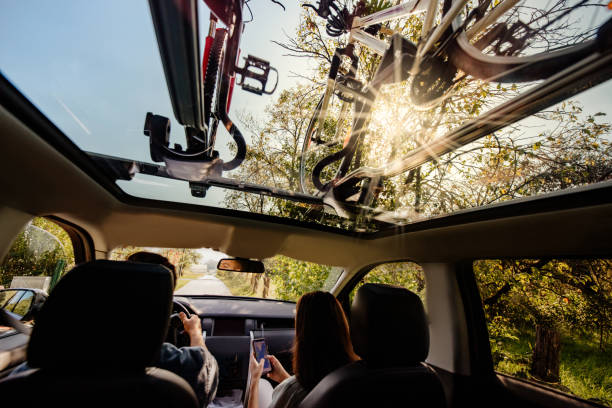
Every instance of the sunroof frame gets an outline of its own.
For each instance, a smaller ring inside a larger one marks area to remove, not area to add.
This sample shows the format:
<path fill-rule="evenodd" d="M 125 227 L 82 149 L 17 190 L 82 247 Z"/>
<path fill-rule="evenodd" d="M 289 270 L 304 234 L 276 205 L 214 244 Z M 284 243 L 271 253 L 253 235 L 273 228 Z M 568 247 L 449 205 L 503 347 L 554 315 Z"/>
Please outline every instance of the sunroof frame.
<path fill-rule="evenodd" d="M 362 232 L 346 230 L 312 222 L 307 222 L 275 216 L 201 205 L 172 202 L 135 197 L 123 191 L 94 161 L 73 142 L 0 73 L 0 104 L 38 136 L 64 156 L 123 204 L 158 209 L 179 210 L 202 214 L 210 214 L 310 229 L 363 239 L 374 239 L 411 232 L 505 218 L 608 204 L 612 203 L 612 181 L 599 183 L 592 185 L 559 191 L 456 212 L 450 214 L 376 232 Z"/>

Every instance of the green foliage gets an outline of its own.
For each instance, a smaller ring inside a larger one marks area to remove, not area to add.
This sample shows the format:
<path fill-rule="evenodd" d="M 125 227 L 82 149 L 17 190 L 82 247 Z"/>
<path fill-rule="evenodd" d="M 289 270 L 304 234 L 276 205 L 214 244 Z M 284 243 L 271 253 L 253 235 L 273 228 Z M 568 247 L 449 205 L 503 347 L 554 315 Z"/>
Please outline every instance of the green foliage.
<path fill-rule="evenodd" d="M 609 372 L 612 365 L 612 351 L 600 352 L 598 342 L 566 335 L 562 341 L 562 346 L 560 373 L 560 383 L 546 384 L 561 390 L 604 405 L 612 405 L 612 377 Z M 493 355 L 496 371 L 521 378 L 531 380 L 530 369 L 533 345 L 535 340 L 533 334 L 528 332 L 522 332 L 513 340 L 506 339 L 494 341 L 496 347 L 492 346 Z"/>
<path fill-rule="evenodd" d="M 278 256 L 265 260 L 266 270 L 266 274 L 270 275 L 272 281 L 276 286 L 276 295 L 279 299 L 295 301 L 303 294 L 309 292 L 321 289 L 329 276 L 332 267 L 297 260 L 282 256 Z"/>
<path fill-rule="evenodd" d="M 144 251 L 146 248 L 140 247 L 126 245 L 128 246 L 120 246 L 113 249 L 110 253 L 108 257 L 111 260 L 125 261 L 131 255 L 137 252 Z"/>
<path fill-rule="evenodd" d="M 36 217 L 31 220 L 32 225 L 33 225 L 51 233 L 54 237 L 58 239 L 61 244 L 63 250 L 65 254 L 67 260 L 72 260 L 68 263 L 68 267 L 74 266 L 74 252 L 71 239 L 66 231 L 61 227 L 57 224 L 52 221 L 42 217 Z"/>
<path fill-rule="evenodd" d="M 582 398 L 608 405 L 612 405 L 612 375 L 610 369 L 612 366 L 612 351 L 600 352 L 598 342 L 591 342 L 583 340 L 565 341 L 562 345 L 562 352 L 560 372 L 561 381 L 561 385 L 567 388 L 571 393 L 579 396 Z"/>
<path fill-rule="evenodd" d="M 229 289 L 233 296 L 238 296 L 257 297 L 258 293 L 259 280 L 262 280 L 263 275 L 259 274 L 224 271 L 217 270 L 216 275 Z M 257 286 L 253 287 L 255 282 L 257 282 Z"/>
<path fill-rule="evenodd" d="M 605 347 L 607 337 L 612 325 L 612 260 L 604 259 L 580 260 L 536 260 L 522 259 L 520 260 L 482 260 L 474 263 L 474 271 L 479 287 L 491 335 L 496 338 L 512 338 L 516 331 L 539 324 L 584 335 L 595 333 L 600 335 L 602 348 Z"/>
<path fill-rule="evenodd" d="M 68 235 L 61 227 L 49 220 L 37 217 L 32 220 L 16 238 L 0 266 L 0 284 L 6 287 L 9 286 L 14 276 L 52 276 L 59 261 L 63 259 L 67 263 L 66 270 L 74 264 L 74 256 L 72 244 Z"/>
<path fill-rule="evenodd" d="M 610 374 L 612 351 L 609 334 L 612 327 L 612 259 L 522 259 L 518 260 L 483 260 L 474 262 L 473 268 L 480 291 L 488 326 L 493 362 L 497 371 L 527 379 L 533 379 L 530 373 L 534 343 L 536 325 L 546 325 L 561 333 L 561 351 L 560 382 L 549 385 L 586 399 L 593 399 L 606 404 L 612 404 L 612 378 Z"/>
<path fill-rule="evenodd" d="M 167 258 L 170 263 L 174 265 L 178 276 L 182 276 L 185 270 L 199 261 L 200 255 L 195 249 L 187 248 L 147 248 L 127 245 L 114 248 L 109 255 L 109 259 L 122 261 L 127 259 L 131 255 L 137 252 L 146 251 L 157 253 Z"/>
<path fill-rule="evenodd" d="M 336 268 L 297 260 L 284 256 L 277 256 L 264 260 L 266 270 L 264 274 L 237 273 L 233 272 L 217 271 L 217 277 L 223 281 L 230 290 L 233 295 L 270 298 L 292 301 L 297 301 L 302 294 L 318 290 L 329 290 L 336 281 L 341 271 Z"/>
<path fill-rule="evenodd" d="M 397 262 L 395 263 L 386 263 L 377 266 L 367 273 L 364 277 L 355 287 L 349 295 L 349 299 L 352 303 L 353 298 L 359 287 L 366 283 L 381 283 L 406 288 L 417 294 L 425 303 L 425 281 L 422 269 L 418 264 L 410 262 Z"/>
<path fill-rule="evenodd" d="M 182 276 L 185 270 L 189 268 L 192 265 L 197 264 L 200 258 L 200 254 L 196 250 L 189 248 L 181 248 L 179 249 L 167 248 L 161 250 L 161 255 L 165 256 L 175 267 L 178 276 Z"/>
<path fill-rule="evenodd" d="M 29 294 L 24 295 L 17 303 L 12 311 L 14 313 L 20 316 L 25 316 L 30 308 L 33 300 L 33 296 L 31 293 L 27 293 Z"/>

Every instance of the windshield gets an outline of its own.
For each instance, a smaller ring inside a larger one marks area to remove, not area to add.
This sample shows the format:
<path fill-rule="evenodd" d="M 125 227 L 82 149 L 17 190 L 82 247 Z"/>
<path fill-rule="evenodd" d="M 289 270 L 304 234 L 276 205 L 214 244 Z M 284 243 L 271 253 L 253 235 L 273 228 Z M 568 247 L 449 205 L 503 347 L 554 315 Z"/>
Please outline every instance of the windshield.
<path fill-rule="evenodd" d="M 216 269 L 220 258 L 231 258 L 223 253 L 206 248 L 193 249 L 187 248 L 158 248 L 125 246 L 116 248 L 111 252 L 110 259 L 117 260 L 127 260 L 130 255 L 142 251 L 157 253 L 166 257 L 175 268 L 177 276 L 177 282 L 174 293 L 183 296 L 201 296 L 205 295 L 220 296 L 239 296 L 292 301 L 296 301 L 304 293 L 319 290 L 328 291 L 334 287 L 342 272 L 342 268 L 302 261 L 283 256 L 277 256 L 263 260 L 265 267 L 265 273 L 252 273 L 221 271 Z"/>

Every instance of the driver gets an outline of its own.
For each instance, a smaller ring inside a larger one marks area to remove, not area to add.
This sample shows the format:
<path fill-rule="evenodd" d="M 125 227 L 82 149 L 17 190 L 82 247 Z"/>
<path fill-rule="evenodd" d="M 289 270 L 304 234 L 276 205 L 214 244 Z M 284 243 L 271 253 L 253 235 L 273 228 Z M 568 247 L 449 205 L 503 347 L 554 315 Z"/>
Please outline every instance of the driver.
<path fill-rule="evenodd" d="M 201 407 L 205 407 L 214 399 L 217 389 L 219 378 L 219 371 L 217 361 L 207 348 L 203 339 L 200 318 L 195 314 L 188 318 L 182 311 L 179 315 L 185 330 L 190 339 L 190 346 L 178 348 L 171 344 L 166 342 L 162 344 L 159 361 L 153 366 L 173 372 L 187 381 L 193 389 Z M 135 262 L 159 264 L 169 269 L 172 273 L 175 287 L 177 278 L 174 266 L 164 257 L 158 254 L 143 251 L 132 254 L 128 257 L 128 261 Z M 26 361 L 13 370 L 9 376 L 28 370 L 30 368 Z"/>
<path fill-rule="evenodd" d="M 184 327 L 184 329 L 190 340 L 190 346 L 178 348 L 171 343 L 163 342 L 159 360 L 155 366 L 172 372 L 180 376 L 188 382 L 194 390 L 201 407 L 206 407 L 215 397 L 219 379 L 219 371 L 217 361 L 207 348 L 203 338 L 200 317 L 194 314 L 188 318 L 182 311 L 179 315 Z M 174 265 L 165 257 L 155 253 L 141 251 L 128 256 L 127 261 L 159 264 L 168 268 L 172 273 L 174 281 L 176 287 L 177 277 Z"/>

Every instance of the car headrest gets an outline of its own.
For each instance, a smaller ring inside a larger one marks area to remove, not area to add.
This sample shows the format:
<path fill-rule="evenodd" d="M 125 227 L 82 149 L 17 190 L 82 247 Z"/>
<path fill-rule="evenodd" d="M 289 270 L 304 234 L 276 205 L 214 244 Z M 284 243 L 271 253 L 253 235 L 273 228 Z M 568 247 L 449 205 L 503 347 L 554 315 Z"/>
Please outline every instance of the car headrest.
<path fill-rule="evenodd" d="M 151 264 L 99 260 L 80 265 L 72 269 L 55 286 L 40 311 L 31 335 L 27 352 L 28 364 L 32 367 L 66 370 L 83 367 L 88 371 L 113 370 L 119 368 L 124 372 L 141 370 L 155 362 L 167 330 L 171 308 L 173 285 L 171 272 L 163 266 Z"/>
<path fill-rule="evenodd" d="M 358 290 L 351 308 L 351 334 L 354 350 L 369 366 L 379 368 L 404 366 L 418 364 L 426 359 L 429 349 L 429 335 L 427 322 L 422 301 L 416 294 L 404 288 L 381 284 L 374 284 L 368 283 L 361 286 Z"/>

